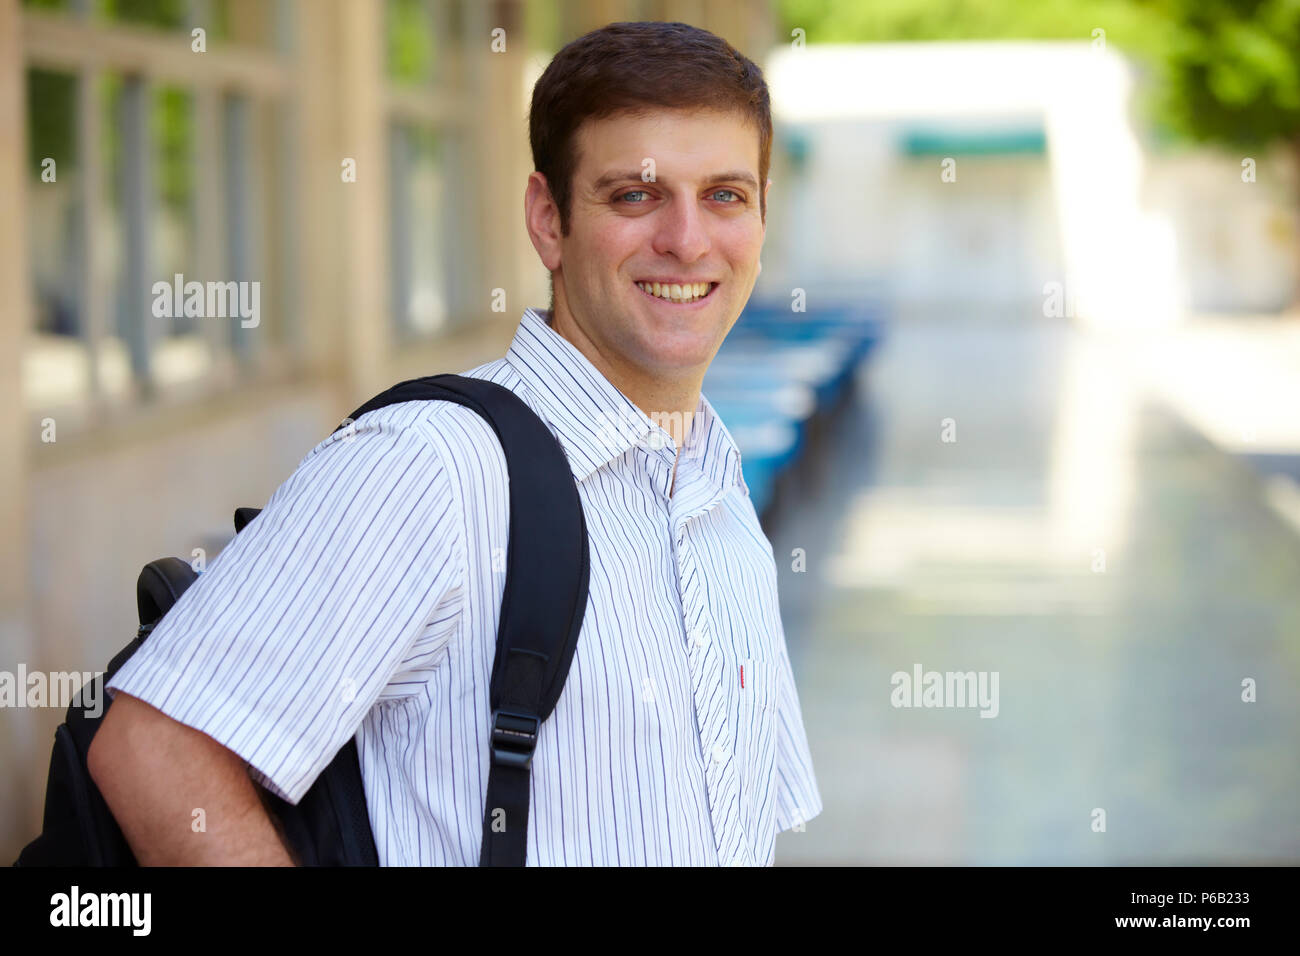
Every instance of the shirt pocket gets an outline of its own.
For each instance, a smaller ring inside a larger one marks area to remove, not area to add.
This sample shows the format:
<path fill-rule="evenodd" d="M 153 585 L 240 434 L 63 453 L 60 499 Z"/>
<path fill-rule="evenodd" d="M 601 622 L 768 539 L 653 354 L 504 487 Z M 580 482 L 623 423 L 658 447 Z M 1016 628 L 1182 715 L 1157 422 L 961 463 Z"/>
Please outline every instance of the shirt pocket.
<path fill-rule="evenodd" d="M 741 791 L 741 811 L 746 834 L 757 862 L 762 865 L 768 860 L 775 836 L 775 765 L 778 712 L 778 661 L 771 659 L 750 657 L 742 660 L 743 674 L 736 735 Z"/>
<path fill-rule="evenodd" d="M 741 685 L 742 711 L 747 710 L 752 714 L 759 715 L 772 712 L 776 709 L 776 662 L 765 658 L 748 657 L 741 660 Z"/>

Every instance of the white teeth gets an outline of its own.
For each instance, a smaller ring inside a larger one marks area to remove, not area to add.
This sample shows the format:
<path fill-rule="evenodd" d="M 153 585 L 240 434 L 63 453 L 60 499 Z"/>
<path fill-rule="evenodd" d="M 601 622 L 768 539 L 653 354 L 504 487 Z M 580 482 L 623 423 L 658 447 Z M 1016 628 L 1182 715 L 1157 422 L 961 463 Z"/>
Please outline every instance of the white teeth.
<path fill-rule="evenodd" d="M 711 283 L 689 283 L 684 286 L 679 284 L 668 284 L 637 282 L 638 287 L 646 293 L 678 303 L 695 301 L 707 295 L 711 288 Z"/>

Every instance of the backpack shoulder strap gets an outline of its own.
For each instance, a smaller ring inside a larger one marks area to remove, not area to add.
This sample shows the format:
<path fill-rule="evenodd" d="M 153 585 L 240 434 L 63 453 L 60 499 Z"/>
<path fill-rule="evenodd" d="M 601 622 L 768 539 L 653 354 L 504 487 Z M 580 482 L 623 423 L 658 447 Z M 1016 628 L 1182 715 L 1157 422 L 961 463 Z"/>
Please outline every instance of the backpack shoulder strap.
<path fill-rule="evenodd" d="M 400 382 L 356 409 L 335 431 L 342 430 L 366 413 L 401 402 L 438 400 L 455 402 L 476 412 L 492 427 L 503 449 L 509 478 L 510 510 L 506 576 L 490 690 L 492 718 L 489 773 L 480 858 L 481 866 L 524 866 L 526 859 L 531 760 L 541 723 L 551 715 L 565 683 L 585 614 L 589 581 L 588 538 L 583 511 L 571 468 L 559 442 L 527 404 L 506 387 L 484 380 L 449 373 Z M 360 786 L 335 786 L 360 777 L 351 742 L 323 774 L 322 786 L 353 796 L 341 801 L 336 798 L 331 813 L 352 822 L 345 828 L 370 830 L 364 796 Z M 260 509 L 240 508 L 234 517 L 238 531 L 256 517 Z M 361 858 L 372 863 L 370 851 Z"/>
<path fill-rule="evenodd" d="M 559 442 L 533 410 L 509 389 L 485 380 L 446 374 L 405 381 L 365 403 L 349 417 L 353 422 L 367 412 L 398 402 L 418 400 L 449 400 L 474 410 L 492 427 L 502 445 L 509 477 L 510 510 L 506 576 L 490 690 L 492 717 L 489 772 L 480 861 L 483 866 L 521 866 L 525 864 L 529 805 L 529 768 L 541 723 L 550 716 L 563 689 L 585 614 L 589 579 L 588 538 L 583 511 L 571 467 Z"/>

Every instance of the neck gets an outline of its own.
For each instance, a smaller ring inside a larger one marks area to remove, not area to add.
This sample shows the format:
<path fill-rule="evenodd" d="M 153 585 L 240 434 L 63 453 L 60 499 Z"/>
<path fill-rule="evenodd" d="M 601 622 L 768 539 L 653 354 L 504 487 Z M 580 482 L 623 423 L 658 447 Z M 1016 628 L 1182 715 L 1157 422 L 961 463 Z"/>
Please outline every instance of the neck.
<path fill-rule="evenodd" d="M 576 348 L 624 395 L 648 417 L 670 434 L 679 452 L 685 444 L 690 432 L 700 400 L 702 376 L 673 380 L 654 375 L 620 360 L 617 356 L 604 354 L 561 302 L 557 301 L 554 310 L 549 314 L 548 321 L 552 329 Z"/>

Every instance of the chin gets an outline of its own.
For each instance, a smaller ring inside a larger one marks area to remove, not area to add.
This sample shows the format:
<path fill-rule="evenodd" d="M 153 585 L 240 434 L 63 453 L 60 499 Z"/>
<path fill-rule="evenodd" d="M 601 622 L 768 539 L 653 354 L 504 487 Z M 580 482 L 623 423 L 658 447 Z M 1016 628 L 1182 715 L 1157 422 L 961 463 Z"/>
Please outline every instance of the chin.
<path fill-rule="evenodd" d="M 648 347 L 644 354 L 643 367 L 656 370 L 661 373 L 675 375 L 699 371 L 711 361 L 715 352 L 712 341 L 708 343 L 694 343 L 688 347 L 684 345 L 668 348 L 664 342 L 647 343 Z"/>

